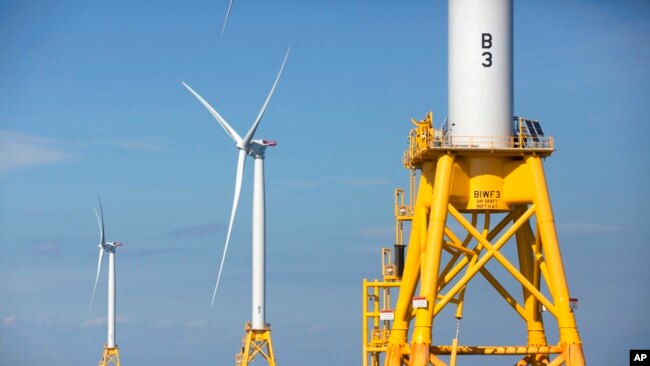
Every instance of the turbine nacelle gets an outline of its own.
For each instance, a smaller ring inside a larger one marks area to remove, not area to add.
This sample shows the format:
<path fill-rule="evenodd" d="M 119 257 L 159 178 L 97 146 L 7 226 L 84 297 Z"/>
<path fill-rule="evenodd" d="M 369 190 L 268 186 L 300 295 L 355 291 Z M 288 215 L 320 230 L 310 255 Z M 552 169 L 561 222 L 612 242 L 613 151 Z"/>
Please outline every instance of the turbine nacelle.
<path fill-rule="evenodd" d="M 264 158 L 266 147 L 273 147 L 277 146 L 277 141 L 269 140 L 252 140 L 248 150 L 247 154 L 255 158 Z"/>
<path fill-rule="evenodd" d="M 98 248 L 102 249 L 107 252 L 114 252 L 116 248 L 123 245 L 121 242 L 107 242 L 103 244 L 100 243 Z"/>
<path fill-rule="evenodd" d="M 247 145 L 241 144 L 236 144 L 236 147 L 241 150 L 243 150 L 247 152 L 250 150 L 252 145 L 257 144 L 255 145 L 260 145 L 265 147 L 270 146 L 277 146 L 277 141 L 273 140 L 259 139 L 254 139 L 256 140 L 251 140 Z"/>

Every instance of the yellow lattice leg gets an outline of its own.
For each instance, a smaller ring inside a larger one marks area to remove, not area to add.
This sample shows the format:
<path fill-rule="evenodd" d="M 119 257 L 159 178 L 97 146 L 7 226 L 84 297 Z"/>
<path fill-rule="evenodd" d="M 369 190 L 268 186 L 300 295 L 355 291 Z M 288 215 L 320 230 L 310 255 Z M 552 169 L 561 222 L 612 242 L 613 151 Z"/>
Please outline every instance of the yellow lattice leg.
<path fill-rule="evenodd" d="M 431 344 L 431 331 L 435 300 L 437 296 L 439 272 L 449 199 L 452 169 L 454 164 L 454 155 L 445 155 L 440 157 L 437 163 L 430 216 L 428 226 L 426 250 L 422 264 L 421 275 L 420 297 L 426 298 L 426 307 L 416 309 L 416 318 L 412 338 L 412 344 L 409 366 L 427 366 L 429 361 L 429 348 Z"/>
<path fill-rule="evenodd" d="M 550 287 L 556 308 L 560 337 L 560 342 L 564 347 L 563 355 L 567 366 L 581 366 L 585 364 L 580 338 L 577 328 L 574 315 L 570 307 L 569 292 L 555 228 L 553 215 L 541 158 L 537 156 L 526 157 L 526 163 L 530 168 L 534 189 L 534 203 L 536 207 L 537 222 L 545 259 L 549 272 Z"/>
<path fill-rule="evenodd" d="M 100 362 L 99 363 L 100 366 L 106 366 L 111 365 L 120 366 L 119 353 L 118 347 L 117 346 L 113 348 L 109 347 L 105 345 L 104 348 L 102 358 Z"/>
<path fill-rule="evenodd" d="M 237 356 L 237 366 L 248 366 L 258 355 L 265 359 L 269 366 L 276 366 L 271 337 L 271 328 L 269 324 L 267 324 L 265 329 L 259 330 L 251 329 L 251 324 L 247 322 L 246 329 L 246 336 L 244 342 L 243 352 Z"/>
<path fill-rule="evenodd" d="M 422 173 L 418 187 L 417 197 L 412 224 L 408 250 L 400 287 L 400 296 L 396 305 L 395 317 L 389 339 L 385 362 L 386 366 L 402 366 L 403 354 L 408 347 L 407 340 L 407 335 L 411 318 L 411 299 L 414 294 L 420 275 L 420 255 L 426 246 L 427 230 L 427 219 L 429 215 L 432 199 L 436 164 L 432 162 L 423 164 Z"/>
<path fill-rule="evenodd" d="M 538 290 L 540 289 L 540 274 L 539 267 L 535 265 L 534 250 L 535 240 L 528 221 L 516 234 L 517 248 L 520 270 L 526 279 Z M 547 344 L 543 321 L 538 300 L 533 295 L 525 286 L 522 286 L 524 307 L 526 315 L 525 319 L 527 324 L 528 338 L 528 346 L 546 346 Z M 529 355 L 521 360 L 519 364 L 537 366 L 548 362 L 548 355 Z"/>

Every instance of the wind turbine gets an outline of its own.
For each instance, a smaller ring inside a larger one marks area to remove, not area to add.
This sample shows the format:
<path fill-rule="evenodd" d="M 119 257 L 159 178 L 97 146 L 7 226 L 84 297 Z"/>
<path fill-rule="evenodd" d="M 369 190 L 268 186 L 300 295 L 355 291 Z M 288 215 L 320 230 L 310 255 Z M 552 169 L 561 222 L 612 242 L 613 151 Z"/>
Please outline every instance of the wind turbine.
<path fill-rule="evenodd" d="M 203 105 L 208 110 L 234 142 L 236 147 L 239 151 L 237 166 L 234 197 L 230 220 L 224 249 L 212 298 L 211 306 L 214 302 L 224 265 L 240 194 L 246 155 L 253 157 L 254 161 L 253 223 L 252 252 L 252 318 L 251 325 L 247 327 L 247 336 L 243 354 L 242 366 L 246 366 L 249 359 L 253 358 L 257 352 L 248 353 L 251 342 L 261 342 L 266 343 L 269 348 L 268 354 L 260 353 L 266 358 L 270 365 L 275 365 L 274 357 L 270 343 L 270 330 L 265 321 L 265 198 L 264 161 L 266 148 L 278 145 L 276 141 L 260 139 L 253 139 L 255 133 L 264 114 L 280 78 L 290 51 L 287 50 L 283 62 L 271 89 L 258 115 L 246 135 L 242 138 L 218 112 L 187 84 L 183 82 L 183 84 Z M 257 343 L 257 350 L 262 347 Z"/>
<path fill-rule="evenodd" d="M 94 299 L 103 260 L 104 253 L 108 253 L 108 296 L 107 333 L 107 343 L 105 344 L 102 358 L 100 362 L 100 366 L 104 366 L 112 364 L 118 366 L 120 365 L 118 349 L 115 336 L 116 312 L 116 290 L 115 249 L 123 244 L 116 242 L 106 242 L 105 239 L 103 212 L 101 201 L 99 199 L 99 204 L 100 212 L 94 209 L 100 231 L 99 256 L 95 283 L 88 312 L 89 316 Z"/>

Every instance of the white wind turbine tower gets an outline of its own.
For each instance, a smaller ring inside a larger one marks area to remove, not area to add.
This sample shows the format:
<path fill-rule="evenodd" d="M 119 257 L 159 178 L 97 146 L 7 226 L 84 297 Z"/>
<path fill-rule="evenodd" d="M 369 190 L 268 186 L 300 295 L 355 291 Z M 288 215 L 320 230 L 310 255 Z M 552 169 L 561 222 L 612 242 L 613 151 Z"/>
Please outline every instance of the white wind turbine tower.
<path fill-rule="evenodd" d="M 120 366 L 118 347 L 116 343 L 115 331 L 116 317 L 116 290 L 115 251 L 117 247 L 123 245 L 118 242 L 105 242 L 105 236 L 103 214 L 101 200 L 99 200 L 99 205 L 100 209 L 99 213 L 95 209 L 95 214 L 97 219 L 100 231 L 99 256 L 95 283 L 88 312 L 88 316 L 92 307 L 103 260 L 104 253 L 108 253 L 108 296 L 107 333 L 107 342 L 104 347 L 102 358 L 99 364 L 101 366 L 112 365 Z"/>
<path fill-rule="evenodd" d="M 257 117 L 246 135 L 242 138 L 226 121 L 222 116 L 188 85 L 183 82 L 184 86 L 204 105 L 225 131 L 233 140 L 239 152 L 237 167 L 235 189 L 232 210 L 224 249 L 212 298 L 211 306 L 213 304 L 218 288 L 226 256 L 241 189 L 244 168 L 246 155 L 252 156 L 254 160 L 253 224 L 252 247 L 252 322 L 247 328 L 247 335 L 242 353 L 237 356 L 241 365 L 246 366 L 257 354 L 261 354 L 271 366 L 275 365 L 270 336 L 270 328 L 265 320 L 265 196 L 264 165 L 265 151 L 267 147 L 277 145 L 276 141 L 253 139 L 254 135 L 263 116 L 280 78 L 290 50 L 287 50 L 284 60 L 273 85 Z M 267 353 L 259 352 L 265 344 L 267 348 Z"/>

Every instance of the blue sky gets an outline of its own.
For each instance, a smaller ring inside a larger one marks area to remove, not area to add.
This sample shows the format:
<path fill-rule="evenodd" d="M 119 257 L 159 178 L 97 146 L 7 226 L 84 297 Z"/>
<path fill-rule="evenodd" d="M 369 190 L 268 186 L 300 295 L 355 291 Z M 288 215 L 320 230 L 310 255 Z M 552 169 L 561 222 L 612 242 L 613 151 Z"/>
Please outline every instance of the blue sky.
<path fill-rule="evenodd" d="M 209 306 L 228 221 L 234 183 L 236 150 L 214 120 L 179 83 L 185 80 L 205 98 L 241 133 L 249 128 L 267 94 L 288 47 L 292 49 L 285 71 L 257 136 L 280 141 L 267 155 L 268 321 L 272 323 L 277 359 L 284 365 L 360 364 L 361 279 L 379 277 L 380 247 L 393 245 L 392 189 L 407 185 L 407 172 L 400 163 L 412 117 L 422 119 L 431 109 L 439 126 L 447 114 L 447 40 L 446 1 L 237 1 L 223 38 L 218 37 L 228 1 L 218 2 L 42 1 L 0 3 L 0 211 L 0 365 L 97 363 L 105 337 L 105 275 L 101 280 L 89 322 L 85 322 L 96 266 L 98 231 L 92 210 L 102 196 L 108 239 L 125 243 L 118 251 L 118 343 L 124 364 L 232 364 L 250 313 L 250 222 L 252 163 L 248 165 L 229 257 L 216 304 Z M 650 5 L 643 1 L 577 1 L 515 2 L 515 114 L 541 120 L 546 132 L 555 136 L 557 151 L 545 164 L 571 293 L 581 299 L 577 317 L 588 360 L 596 364 L 625 364 L 630 348 L 650 348 L 649 243 L 647 239 L 650 166 L 650 21 Z M 489 289 L 476 288 L 475 302 L 494 305 L 467 315 L 463 331 L 468 343 L 489 344 L 523 339 L 523 330 L 494 330 L 510 316 Z M 454 331 L 441 323 L 441 344 L 450 342 Z"/>

